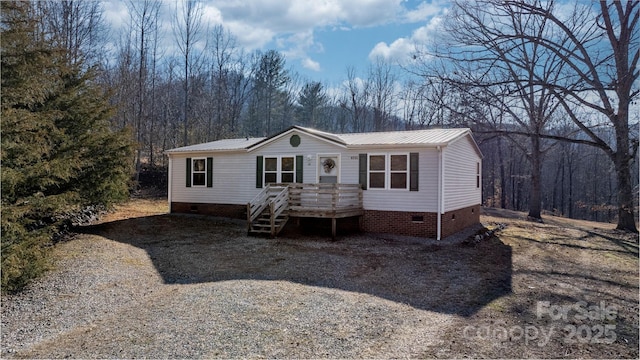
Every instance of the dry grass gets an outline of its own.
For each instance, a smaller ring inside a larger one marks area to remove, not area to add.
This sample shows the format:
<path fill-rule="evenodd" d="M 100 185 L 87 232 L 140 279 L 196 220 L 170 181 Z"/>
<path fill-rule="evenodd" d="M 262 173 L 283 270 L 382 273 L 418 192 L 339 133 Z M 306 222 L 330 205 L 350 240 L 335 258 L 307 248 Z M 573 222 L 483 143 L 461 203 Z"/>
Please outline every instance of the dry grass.
<path fill-rule="evenodd" d="M 56 250 L 63 264 L 56 270 L 73 280 L 74 286 L 56 286 L 42 302 L 54 313 L 53 318 L 21 324 L 19 313 L 3 310 L 3 343 L 30 326 L 47 330 L 37 338 L 22 335 L 23 346 L 15 346 L 16 352 L 3 352 L 3 357 L 284 357 L 307 358 L 469 357 L 638 358 L 638 236 L 617 232 L 610 225 L 548 217 L 543 224 L 528 222 L 522 214 L 495 210 L 481 218 L 489 228 L 503 222 L 509 226 L 496 236 L 473 247 L 457 243 L 439 243 L 394 237 L 351 234 L 332 242 L 325 234 L 269 239 L 246 237 L 244 223 L 208 217 L 166 214 L 166 201 L 136 200 L 124 205 Z M 537 304 L 547 301 L 551 305 L 572 305 L 582 301 L 589 305 L 615 306 L 617 313 L 613 319 L 579 321 L 572 312 L 566 321 L 536 315 Z M 586 331 L 596 332 L 603 325 L 615 326 L 615 342 L 600 344 L 594 333 L 587 339 Z M 533 339 L 534 331 L 555 331 L 547 342 L 540 335 Z M 567 335 L 572 325 L 583 330 L 581 338 Z M 518 328 L 528 331 L 529 337 L 518 337 Z M 573 339 L 584 340 L 574 344 L 567 343 Z M 70 316 L 74 321 L 60 325 Z"/>

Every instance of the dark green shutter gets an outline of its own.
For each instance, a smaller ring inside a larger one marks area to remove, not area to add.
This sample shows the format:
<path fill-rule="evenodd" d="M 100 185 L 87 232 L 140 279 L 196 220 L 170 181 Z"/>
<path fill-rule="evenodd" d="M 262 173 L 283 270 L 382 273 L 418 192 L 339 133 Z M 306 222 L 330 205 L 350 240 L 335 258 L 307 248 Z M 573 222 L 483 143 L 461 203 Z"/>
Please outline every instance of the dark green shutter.
<path fill-rule="evenodd" d="M 187 158 L 186 161 L 186 187 L 191 187 L 191 181 L 192 163 L 191 158 Z"/>
<path fill-rule="evenodd" d="M 256 188 L 262 188 L 263 186 L 263 156 L 257 156 L 256 165 Z"/>
<path fill-rule="evenodd" d="M 359 182 L 363 190 L 367 189 L 367 158 L 367 154 L 359 154 Z"/>
<path fill-rule="evenodd" d="M 212 187 L 213 185 L 212 177 L 213 173 L 213 159 L 212 157 L 208 157 L 206 161 L 206 165 L 207 169 L 206 170 L 207 183 L 207 187 Z"/>
<path fill-rule="evenodd" d="M 296 177 L 295 182 L 298 183 L 303 183 L 303 157 L 302 155 L 298 155 L 297 157 L 296 155 Z"/>
<path fill-rule="evenodd" d="M 418 191 L 419 171 L 419 153 L 410 153 L 410 191 Z"/>

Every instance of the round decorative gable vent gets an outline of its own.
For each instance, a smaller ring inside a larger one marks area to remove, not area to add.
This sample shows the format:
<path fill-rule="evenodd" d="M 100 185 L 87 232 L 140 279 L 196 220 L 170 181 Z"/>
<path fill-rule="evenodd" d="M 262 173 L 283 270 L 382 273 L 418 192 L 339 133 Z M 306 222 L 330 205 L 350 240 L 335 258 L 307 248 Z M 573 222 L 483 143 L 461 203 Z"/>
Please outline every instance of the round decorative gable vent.
<path fill-rule="evenodd" d="M 300 137 L 297 135 L 292 135 L 290 138 L 290 143 L 292 147 L 297 147 L 300 145 L 301 141 Z"/>

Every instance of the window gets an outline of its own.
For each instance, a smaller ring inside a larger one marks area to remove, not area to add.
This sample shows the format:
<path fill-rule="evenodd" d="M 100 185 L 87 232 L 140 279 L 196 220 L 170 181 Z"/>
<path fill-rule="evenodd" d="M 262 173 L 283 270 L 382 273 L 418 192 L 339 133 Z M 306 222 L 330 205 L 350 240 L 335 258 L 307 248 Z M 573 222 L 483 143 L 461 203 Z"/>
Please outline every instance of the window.
<path fill-rule="evenodd" d="M 386 172 L 386 155 L 370 155 L 369 160 L 369 188 L 374 189 L 376 188 L 383 189 L 385 188 Z"/>
<path fill-rule="evenodd" d="M 295 162 L 296 164 L 295 157 L 264 157 L 264 184 L 275 183 L 293 183 L 295 180 Z"/>
<path fill-rule="evenodd" d="M 407 189 L 408 185 L 408 178 L 407 174 L 408 170 L 408 155 L 390 155 L 390 185 L 392 189 Z"/>
<path fill-rule="evenodd" d="M 199 186 L 213 187 L 213 157 L 208 157 L 206 158 L 186 158 L 186 174 L 185 185 L 186 187 Z"/>
<path fill-rule="evenodd" d="M 271 183 L 276 183 L 278 182 L 277 177 L 277 167 L 278 159 L 276 158 L 265 158 L 264 161 L 264 172 L 265 182 L 266 184 Z"/>
<path fill-rule="evenodd" d="M 476 173 L 476 185 L 479 190 L 481 183 L 481 175 L 480 162 L 477 162 Z"/>
<path fill-rule="evenodd" d="M 293 157 L 282 157 L 281 160 L 281 183 L 293 183 L 295 175 L 295 162 Z"/>
<path fill-rule="evenodd" d="M 408 154 L 391 154 L 389 155 L 369 155 L 368 178 L 369 181 L 368 188 L 373 189 L 409 189 L 409 158 Z"/>
<path fill-rule="evenodd" d="M 192 161 L 192 186 L 206 186 L 206 158 L 193 158 Z"/>

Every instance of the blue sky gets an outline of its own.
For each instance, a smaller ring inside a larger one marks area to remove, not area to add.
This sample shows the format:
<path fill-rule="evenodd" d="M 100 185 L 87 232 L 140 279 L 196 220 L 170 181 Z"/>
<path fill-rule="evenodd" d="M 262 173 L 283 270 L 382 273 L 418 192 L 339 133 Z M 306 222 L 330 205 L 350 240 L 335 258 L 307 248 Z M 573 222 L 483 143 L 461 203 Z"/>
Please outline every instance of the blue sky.
<path fill-rule="evenodd" d="M 435 27 L 449 4 L 444 0 L 417 1 L 413 0 L 202 0 L 203 22 L 209 26 L 222 25 L 236 37 L 239 45 L 248 51 L 276 49 L 285 56 L 287 65 L 301 75 L 303 79 L 323 82 L 328 86 L 338 86 L 346 77 L 346 69 L 350 66 L 355 68 L 359 76 L 364 77 L 372 60 L 379 56 L 393 63 L 410 57 L 415 42 L 425 42 L 433 33 Z M 104 1 L 105 19 L 115 33 L 124 28 L 128 18 L 126 1 Z M 161 15 L 164 41 L 168 44 L 174 39 L 171 29 L 171 17 L 176 8 L 176 1 L 167 1 L 162 4 Z"/>

